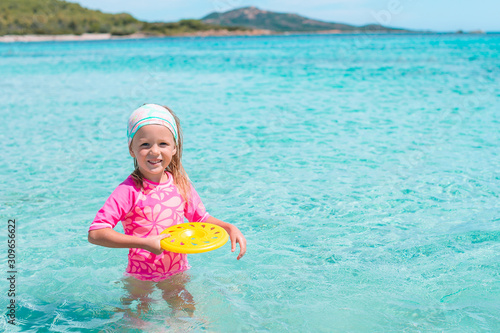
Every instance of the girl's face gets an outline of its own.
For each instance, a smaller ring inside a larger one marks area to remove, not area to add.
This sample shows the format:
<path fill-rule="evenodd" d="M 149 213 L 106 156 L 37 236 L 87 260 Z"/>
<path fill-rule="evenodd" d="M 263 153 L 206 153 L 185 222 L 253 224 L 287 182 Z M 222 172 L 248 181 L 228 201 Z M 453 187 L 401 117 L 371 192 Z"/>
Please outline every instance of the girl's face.
<path fill-rule="evenodd" d="M 165 182 L 168 178 L 164 171 L 171 161 L 176 152 L 176 147 L 173 135 L 167 127 L 155 124 L 142 126 L 136 133 L 130 145 L 129 151 L 131 156 L 136 158 L 139 168 L 144 177 L 149 180 L 158 183 Z"/>

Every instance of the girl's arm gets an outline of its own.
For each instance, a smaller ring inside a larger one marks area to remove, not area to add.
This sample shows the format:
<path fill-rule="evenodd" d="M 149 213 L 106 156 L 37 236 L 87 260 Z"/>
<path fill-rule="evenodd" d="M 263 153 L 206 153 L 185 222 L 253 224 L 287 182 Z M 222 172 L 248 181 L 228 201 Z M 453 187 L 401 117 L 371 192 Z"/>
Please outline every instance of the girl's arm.
<path fill-rule="evenodd" d="M 165 238 L 171 236 L 168 234 L 162 234 L 155 236 L 143 238 L 120 233 L 110 228 L 102 228 L 104 229 L 90 230 L 88 236 L 88 241 L 93 244 L 113 248 L 140 248 L 158 255 L 164 251 L 160 245 L 160 241 Z"/>
<path fill-rule="evenodd" d="M 240 230 L 235 226 L 229 223 L 224 222 L 215 218 L 211 216 L 204 222 L 217 225 L 224 228 L 229 235 L 231 242 L 231 250 L 233 253 L 236 249 L 236 243 L 239 243 L 240 247 L 240 252 L 237 258 L 237 260 L 242 258 L 246 252 L 246 240 Z"/>

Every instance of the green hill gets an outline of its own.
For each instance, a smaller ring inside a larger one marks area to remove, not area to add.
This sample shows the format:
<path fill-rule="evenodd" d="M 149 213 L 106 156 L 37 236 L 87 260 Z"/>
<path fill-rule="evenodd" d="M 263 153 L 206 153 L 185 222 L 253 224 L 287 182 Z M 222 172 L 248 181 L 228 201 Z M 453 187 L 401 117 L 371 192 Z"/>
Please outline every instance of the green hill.
<path fill-rule="evenodd" d="M 410 32 L 407 30 L 390 28 L 374 24 L 359 27 L 340 23 L 333 23 L 310 19 L 299 15 L 287 13 L 280 13 L 262 10 L 255 7 L 245 7 L 222 13 L 216 12 L 210 14 L 202 18 L 202 21 L 209 24 L 215 24 L 225 26 L 241 26 L 256 29 L 264 29 L 279 32 L 308 32 L 332 30 L 338 30 L 341 32 Z"/>
<path fill-rule="evenodd" d="M 152 23 L 139 21 L 129 14 L 124 13 L 118 14 L 109 14 L 96 10 L 87 9 L 77 4 L 59 0 L 0 0 L 0 35 L 50 34 L 48 35 L 95 33 L 110 33 L 114 35 L 127 35 L 139 32 L 154 35 L 170 35 L 200 31 L 225 29 L 232 30 L 240 30 L 243 28 L 233 27 L 229 28 L 205 23 L 199 20 L 184 20 L 170 23 L 158 22 Z"/>
<path fill-rule="evenodd" d="M 85 8 L 76 3 L 67 2 L 62 0 L 0 0 L 0 35 L 23 35 L 30 34 L 49 35 L 95 33 L 110 33 L 114 35 L 129 35 L 135 33 L 142 33 L 148 35 L 174 35 L 212 30 L 223 30 L 236 31 L 256 29 L 262 29 L 277 32 L 309 32 L 329 30 L 338 30 L 342 32 L 409 32 L 405 30 L 389 28 L 378 25 L 369 25 L 361 27 L 337 23 L 332 23 L 309 19 L 295 14 L 273 12 L 261 10 L 255 7 L 247 7 L 233 10 L 223 13 L 213 13 L 200 20 L 181 20 L 177 22 L 143 22 L 126 13 L 116 14 L 109 14 Z"/>

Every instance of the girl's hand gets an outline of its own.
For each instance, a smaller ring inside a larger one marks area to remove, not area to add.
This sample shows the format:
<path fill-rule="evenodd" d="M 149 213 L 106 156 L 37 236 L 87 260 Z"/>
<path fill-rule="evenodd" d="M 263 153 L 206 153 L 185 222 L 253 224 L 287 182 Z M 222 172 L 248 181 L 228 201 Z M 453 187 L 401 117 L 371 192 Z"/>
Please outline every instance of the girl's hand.
<path fill-rule="evenodd" d="M 164 250 L 161 246 L 161 245 L 160 241 L 165 238 L 167 238 L 171 236 L 170 234 L 160 234 L 160 235 L 144 238 L 145 242 L 144 241 L 144 245 L 142 248 L 156 255 L 157 255 L 161 254 Z"/>
<path fill-rule="evenodd" d="M 238 261 L 240 259 L 245 255 L 246 251 L 246 240 L 245 238 L 239 229 L 233 225 L 231 225 L 226 231 L 228 232 L 231 242 L 231 250 L 233 253 L 236 249 L 236 244 L 237 242 L 240 246 L 240 252 L 237 258 Z"/>
<path fill-rule="evenodd" d="M 237 258 L 237 260 L 241 259 L 245 255 L 246 251 L 246 239 L 238 228 L 232 224 L 221 221 L 212 216 L 208 216 L 210 217 L 204 222 L 214 224 L 224 228 L 229 235 L 231 242 L 231 250 L 233 253 L 236 249 L 236 243 L 240 244 L 240 252 Z"/>
<path fill-rule="evenodd" d="M 151 237 L 143 238 L 136 236 L 122 234 L 110 228 L 102 228 L 104 229 L 91 230 L 88 235 L 88 239 L 90 243 L 112 248 L 141 248 L 157 255 L 162 253 L 164 251 L 161 247 L 160 242 L 162 239 L 172 236 L 169 234 L 162 234 Z"/>

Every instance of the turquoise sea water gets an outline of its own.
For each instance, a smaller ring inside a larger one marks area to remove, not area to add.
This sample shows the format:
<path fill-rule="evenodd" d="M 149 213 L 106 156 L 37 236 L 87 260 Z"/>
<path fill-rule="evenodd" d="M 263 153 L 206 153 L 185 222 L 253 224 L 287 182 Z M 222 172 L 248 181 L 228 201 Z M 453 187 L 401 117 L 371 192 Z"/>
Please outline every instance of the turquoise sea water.
<path fill-rule="evenodd" d="M 0 271 L 7 272 L 7 220 L 16 219 L 16 327 L 7 323 L 6 311 L 9 283 L 5 272 L 0 283 L 2 315 L 0 331 L 47 332 L 164 332 L 168 331 L 261 332 L 500 332 L 500 203 L 500 120 L 500 35 L 331 36 L 327 35 L 236 38 L 171 38 L 119 41 L 0 44 L 1 184 Z M 213 252 L 190 256 L 187 288 L 197 305 L 193 317 L 173 312 L 157 290 L 145 302 L 150 311 L 139 315 L 138 300 L 127 306 L 120 300 L 126 294 L 122 277 L 128 250 L 97 247 L 86 242 L 88 226 L 112 190 L 133 170 L 126 144 L 126 120 L 131 111 L 146 101 L 170 105 L 181 119 L 185 137 L 184 164 L 210 214 L 237 225 L 248 239 L 247 256 L 237 262 L 228 244 Z"/>

